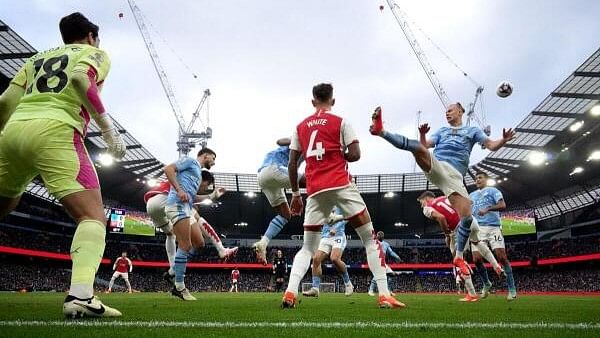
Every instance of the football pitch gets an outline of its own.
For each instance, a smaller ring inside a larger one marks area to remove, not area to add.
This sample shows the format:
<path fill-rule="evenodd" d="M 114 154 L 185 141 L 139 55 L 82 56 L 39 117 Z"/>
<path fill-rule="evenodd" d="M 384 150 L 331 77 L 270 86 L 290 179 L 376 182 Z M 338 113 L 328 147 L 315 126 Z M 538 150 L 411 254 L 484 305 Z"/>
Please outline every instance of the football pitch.
<path fill-rule="evenodd" d="M 142 222 L 132 219 L 126 217 L 124 220 L 124 234 L 142 235 L 147 236 L 155 236 L 155 229 L 153 225 L 146 224 Z"/>
<path fill-rule="evenodd" d="M 536 228 L 535 224 L 527 223 L 529 222 L 514 220 L 502 220 L 502 233 L 506 236 L 524 234 L 529 234 L 536 233 Z"/>
<path fill-rule="evenodd" d="M 106 304 L 118 308 L 125 315 L 117 319 L 64 320 L 61 307 L 64 293 L 0 293 L 0 336 L 7 337 L 180 337 L 397 337 L 439 337 L 444 336 L 469 337 L 600 337 L 600 296 L 521 296 L 513 302 L 507 302 L 502 295 L 493 295 L 477 303 L 459 303 L 457 295 L 401 294 L 396 297 L 408 305 L 406 309 L 378 309 L 376 299 L 365 294 L 355 294 L 348 298 L 340 294 L 322 294 L 320 298 L 302 298 L 296 309 L 280 309 L 281 294 L 271 293 L 194 293 L 198 300 L 194 302 L 184 302 L 165 293 L 138 293 L 130 294 L 116 293 L 99 296 Z"/>

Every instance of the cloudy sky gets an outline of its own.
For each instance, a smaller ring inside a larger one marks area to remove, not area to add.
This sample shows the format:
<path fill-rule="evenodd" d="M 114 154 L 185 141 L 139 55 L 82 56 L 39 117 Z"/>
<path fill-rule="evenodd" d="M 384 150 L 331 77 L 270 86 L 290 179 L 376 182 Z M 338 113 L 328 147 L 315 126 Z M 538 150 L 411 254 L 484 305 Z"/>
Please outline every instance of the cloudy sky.
<path fill-rule="evenodd" d="M 254 173 L 277 138 L 290 135 L 295 125 L 313 110 L 310 103 L 312 86 L 319 82 L 332 82 L 335 88 L 336 112 L 349 120 L 357 131 L 363 154 L 361 160 L 350 167 L 357 174 L 413 172 L 413 157 L 368 134 L 369 116 L 374 106 L 383 105 L 387 129 L 416 136 L 416 112 L 422 110 L 422 120 L 436 128 L 445 124 L 442 107 L 389 8 L 380 11 L 383 0 L 302 0 L 158 1 L 138 0 L 137 4 L 153 27 L 152 36 L 185 117 L 189 120 L 205 89 L 210 87 L 210 122 L 214 135 L 208 144 L 218 152 L 216 172 Z M 486 88 L 483 95 L 485 114 L 494 138 L 500 136 L 502 127 L 513 127 L 579 65 L 600 46 L 600 0 L 477 1 L 404 0 L 398 2 L 419 27 L 478 82 Z M 87 0 L 26 1 L 0 0 L 0 17 L 39 51 L 61 45 L 58 24 L 60 17 L 79 10 L 100 26 L 101 47 L 111 56 L 112 68 L 102 94 L 106 106 L 114 117 L 156 157 L 165 163 L 177 159 L 176 147 L 177 129 L 176 122 L 126 0 L 91 1 Z M 467 104 L 473 97 L 476 88 L 415 28 L 415 32 L 451 99 Z M 510 80 L 515 90 L 511 97 L 502 100 L 495 95 L 495 87 L 501 80 Z M 472 163 L 486 156 L 486 151 L 474 150 Z"/>

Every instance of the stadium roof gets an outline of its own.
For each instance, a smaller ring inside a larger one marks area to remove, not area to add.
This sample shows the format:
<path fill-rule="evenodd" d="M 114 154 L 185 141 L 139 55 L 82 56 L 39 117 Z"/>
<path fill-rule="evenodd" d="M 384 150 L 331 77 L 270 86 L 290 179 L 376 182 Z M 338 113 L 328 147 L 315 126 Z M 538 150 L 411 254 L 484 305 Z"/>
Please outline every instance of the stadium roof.
<path fill-rule="evenodd" d="M 600 162 L 589 159 L 593 151 L 600 151 L 600 116 L 591 115 L 592 108 L 600 110 L 600 48 L 592 55 L 516 126 L 518 137 L 496 152 L 492 152 L 480 162 L 469 169 L 465 182 L 469 188 L 474 188 L 474 176 L 477 171 L 484 171 L 499 182 L 498 186 L 503 192 L 508 204 L 514 207 L 534 208 L 539 219 L 549 218 L 598 202 L 600 198 Z M 146 181 L 153 178 L 163 179 L 162 164 L 117 122 L 113 120 L 125 139 L 127 150 L 125 158 L 110 166 L 97 165 L 104 196 L 128 206 L 143 207 L 142 197 L 147 188 Z M 409 173 L 386 175 L 357 175 L 353 179 L 362 193 L 404 192 L 435 190 L 422 173 Z M 32 47 L 0 20 L 0 75 L 10 79 L 29 56 L 36 52 Z M 216 182 L 230 191 L 245 192 L 259 192 L 256 174 L 239 174 L 215 173 Z M 93 159 L 107 148 L 98 127 L 92 122 L 86 143 Z M 54 200 L 37 180 L 28 186 L 28 193 L 53 201 Z M 541 151 L 549 155 L 540 168 L 529 165 L 528 159 L 533 151 Z M 568 129 L 578 121 L 583 121 L 583 127 L 574 133 Z M 583 172 L 575 173 L 575 166 L 583 167 Z"/>
<path fill-rule="evenodd" d="M 8 79 L 12 79 L 23 63 L 30 57 L 36 53 L 37 51 L 2 21 L 0 19 L 0 74 Z"/>
<path fill-rule="evenodd" d="M 113 119 L 114 124 L 121 132 L 127 147 L 125 158 L 110 167 L 104 167 L 100 164 L 96 164 L 104 195 L 125 205 L 132 200 L 139 200 L 142 205 L 142 196 L 146 189 L 146 180 L 161 176 L 163 164 L 161 163 L 115 120 Z M 0 90 L 3 90 L 28 58 L 34 55 L 37 51 L 21 37 L 3 22 L 0 20 Z M 92 159 L 96 160 L 99 154 L 106 150 L 106 144 L 102 138 L 100 130 L 93 120 L 91 121 L 86 140 L 86 145 Z M 27 192 L 33 195 L 53 202 L 57 202 L 47 191 L 38 178 L 27 187 Z"/>

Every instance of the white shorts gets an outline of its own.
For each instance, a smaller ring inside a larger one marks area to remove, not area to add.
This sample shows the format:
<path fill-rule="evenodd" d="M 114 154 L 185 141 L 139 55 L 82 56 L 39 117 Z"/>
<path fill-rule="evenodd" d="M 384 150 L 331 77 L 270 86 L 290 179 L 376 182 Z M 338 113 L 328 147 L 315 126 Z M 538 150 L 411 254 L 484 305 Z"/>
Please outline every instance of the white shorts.
<path fill-rule="evenodd" d="M 504 240 L 500 227 L 492 226 L 481 226 L 479 233 L 479 239 L 487 244 L 492 250 L 499 249 L 504 249 L 505 245 Z M 476 246 L 473 246 L 472 249 L 473 252 L 477 252 L 479 251 Z"/>
<path fill-rule="evenodd" d="M 338 206 L 344 219 L 348 219 L 366 211 L 366 205 L 354 183 L 345 187 L 333 190 L 322 191 L 307 198 L 304 226 L 321 226 L 326 223 L 329 216 L 334 206 Z"/>
<path fill-rule="evenodd" d="M 463 183 L 463 176 L 453 167 L 448 163 L 443 161 L 439 161 L 431 154 L 431 169 L 429 173 L 425 172 L 425 175 L 431 183 L 437 186 L 443 192 L 445 196 L 449 196 L 453 193 L 457 193 L 464 197 L 469 198 L 469 195 Z"/>
<path fill-rule="evenodd" d="M 192 215 L 192 211 L 190 205 L 187 203 L 176 203 L 174 204 L 169 204 L 165 206 L 165 213 L 167 218 L 172 225 L 176 224 L 179 220 L 190 219 Z"/>
<path fill-rule="evenodd" d="M 238 280 L 237 279 L 233 279 L 231 282 L 233 283 L 231 284 L 237 284 L 238 282 Z"/>
<path fill-rule="evenodd" d="M 172 233 L 172 225 L 169 221 L 166 215 L 165 210 L 167 195 L 165 194 L 157 194 L 149 199 L 146 204 L 147 212 L 154 224 L 156 228 L 161 229 L 165 233 Z"/>
<path fill-rule="evenodd" d="M 336 248 L 342 251 L 345 249 L 347 242 L 345 235 L 344 237 L 331 237 L 321 238 L 319 245 L 318 250 L 327 253 L 325 254 L 330 254 L 333 249 Z"/>
<path fill-rule="evenodd" d="M 276 165 L 272 165 L 261 169 L 261 170 L 258 174 L 258 184 L 267 198 L 271 206 L 274 207 L 288 202 L 283 189 L 291 189 L 288 173 L 282 170 Z"/>
<path fill-rule="evenodd" d="M 126 272 L 124 273 L 116 271 L 113 273 L 112 279 L 113 278 L 117 279 L 115 278 L 121 277 L 126 280 L 128 280 L 128 273 Z"/>

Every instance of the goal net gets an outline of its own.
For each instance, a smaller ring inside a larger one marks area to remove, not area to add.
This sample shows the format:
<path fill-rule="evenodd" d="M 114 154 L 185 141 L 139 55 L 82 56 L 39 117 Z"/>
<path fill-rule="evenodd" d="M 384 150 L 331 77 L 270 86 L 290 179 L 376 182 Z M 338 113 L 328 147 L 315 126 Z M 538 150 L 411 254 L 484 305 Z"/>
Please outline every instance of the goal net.
<path fill-rule="evenodd" d="M 336 292 L 336 288 L 335 283 L 320 283 L 320 291 L 321 293 L 326 292 Z M 312 288 L 312 283 L 302 283 L 302 292 L 306 292 Z"/>

